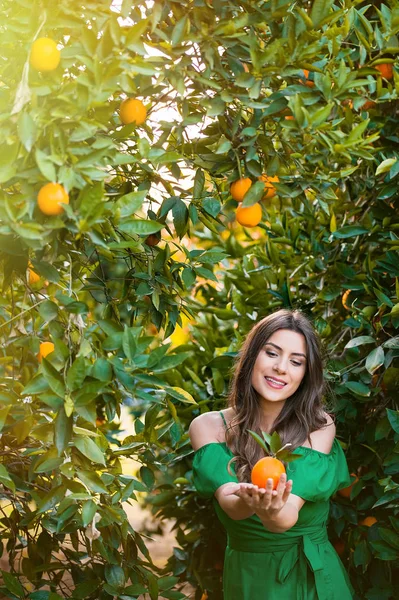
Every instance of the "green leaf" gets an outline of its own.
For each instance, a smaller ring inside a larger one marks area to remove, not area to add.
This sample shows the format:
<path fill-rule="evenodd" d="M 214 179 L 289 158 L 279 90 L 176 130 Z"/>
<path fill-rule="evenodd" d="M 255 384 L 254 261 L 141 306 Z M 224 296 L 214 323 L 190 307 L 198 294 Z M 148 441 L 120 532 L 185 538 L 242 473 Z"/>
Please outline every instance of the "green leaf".
<path fill-rule="evenodd" d="M 352 338 L 345 346 L 346 349 L 349 348 L 357 347 L 361 345 L 372 343 L 375 343 L 375 339 L 373 337 L 369 336 L 357 336 L 359 337 Z"/>
<path fill-rule="evenodd" d="M 118 228 L 122 231 L 130 235 L 148 235 L 160 231 L 165 226 L 162 224 L 152 220 L 131 219 L 127 222 L 121 222 Z"/>
<path fill-rule="evenodd" d="M 253 183 L 245 195 L 241 206 L 244 207 L 252 206 L 253 205 L 261 200 L 265 192 L 265 185 L 263 181 L 258 181 L 255 183 Z"/>
<path fill-rule="evenodd" d="M 46 392 L 49 388 L 49 384 L 48 383 L 42 374 L 41 372 L 34 376 L 24 388 L 21 395 L 25 396 L 39 394 L 42 392 Z"/>
<path fill-rule="evenodd" d="M 92 375 L 95 378 L 103 382 L 111 381 L 112 377 L 112 367 L 110 363 L 107 359 L 100 357 L 95 362 L 93 366 Z"/>
<path fill-rule="evenodd" d="M 52 390 L 60 397 L 63 398 L 65 397 L 65 386 L 63 380 L 61 376 L 46 358 L 42 358 L 42 366 L 44 374 L 44 377 Z"/>
<path fill-rule="evenodd" d="M 268 447 L 267 447 L 265 442 L 258 434 L 251 430 L 247 430 L 248 432 L 253 438 L 262 448 L 265 452 L 269 455 L 270 452 Z"/>
<path fill-rule="evenodd" d="M 381 347 L 377 347 L 369 354 L 366 360 L 366 367 L 367 371 L 372 374 L 380 367 L 384 364 L 385 356 L 384 351 Z"/>
<path fill-rule="evenodd" d="M 5 466 L 4 465 L 0 463 L 0 483 L 1 483 L 6 487 L 10 489 L 15 493 L 16 490 L 14 481 L 11 478 Z"/>
<path fill-rule="evenodd" d="M 203 170 L 200 168 L 197 169 L 194 179 L 193 196 L 193 200 L 199 199 L 201 198 L 203 193 L 205 182 L 205 176 Z"/>
<path fill-rule="evenodd" d="M 26 113 L 20 113 L 18 120 L 18 135 L 20 140 L 27 151 L 30 152 L 37 138 L 37 127 L 30 114 L 25 112 Z"/>
<path fill-rule="evenodd" d="M 55 420 L 54 429 L 54 443 L 59 455 L 59 457 L 67 447 L 72 435 L 72 431 L 73 419 L 71 416 L 67 417 L 65 410 L 63 405 L 59 410 L 57 416 Z"/>
<path fill-rule="evenodd" d="M 364 234 L 369 232 L 369 230 L 363 227 L 355 226 L 347 226 L 335 231 L 332 235 L 333 237 L 342 239 L 346 238 L 353 237 Z"/>
<path fill-rule="evenodd" d="M 38 505 L 38 515 L 48 511 L 61 501 L 65 496 L 66 489 L 65 485 L 60 485 L 51 490 L 51 491 L 42 498 Z"/>
<path fill-rule="evenodd" d="M 117 589 L 123 588 L 125 584 L 126 580 L 124 572 L 122 568 L 118 565 L 106 565 L 105 570 L 105 577 L 108 584 Z"/>
<path fill-rule="evenodd" d="M 43 319 L 44 321 L 48 322 L 52 320 L 58 316 L 58 305 L 53 302 L 49 300 L 45 301 L 39 305 L 38 310 L 40 315 Z"/>
<path fill-rule="evenodd" d="M 108 494 L 109 493 L 107 488 L 104 484 L 100 478 L 94 471 L 85 470 L 81 470 L 77 469 L 77 475 L 81 480 L 92 492 Z"/>
<path fill-rule="evenodd" d="M 83 526 L 85 527 L 89 525 L 92 521 L 96 512 L 97 512 L 97 504 L 92 500 L 88 500 L 83 504 L 82 509 L 82 518 Z"/>
<path fill-rule="evenodd" d="M 173 30 L 171 38 L 171 41 L 173 45 L 178 45 L 184 38 L 186 28 L 188 20 L 188 16 L 187 15 L 183 17 L 176 23 L 176 24 Z"/>
<path fill-rule="evenodd" d="M 367 386 L 360 382 L 351 381 L 347 381 L 344 385 L 348 389 L 354 393 L 359 396 L 366 397 L 370 396 L 370 390 Z"/>
<path fill-rule="evenodd" d="M 56 171 L 53 163 L 49 157 L 43 152 L 37 148 L 35 152 L 35 157 L 37 165 L 42 174 L 48 181 L 52 182 L 56 182 L 57 178 L 56 175 Z"/>
<path fill-rule="evenodd" d="M 120 215 L 122 219 L 127 217 L 131 217 L 135 213 L 141 208 L 146 197 L 148 193 L 148 190 L 139 190 L 125 195 L 119 198 L 115 204 L 115 209 L 120 211 Z"/>
<path fill-rule="evenodd" d="M 84 357 L 77 357 L 68 371 L 66 380 L 69 390 L 72 391 L 81 388 L 85 379 L 87 371 L 86 364 Z"/>
<path fill-rule="evenodd" d="M 368 546 L 366 540 L 361 540 L 356 546 L 353 558 L 355 566 L 364 566 L 370 562 L 372 555 Z"/>
<path fill-rule="evenodd" d="M 186 404 L 197 404 L 197 403 L 191 395 L 185 390 L 179 387 L 171 386 L 173 387 L 167 386 L 164 387 L 164 388 L 167 394 L 168 394 L 178 400 Z"/>
<path fill-rule="evenodd" d="M 89 437 L 75 436 L 73 440 L 75 447 L 83 454 L 92 461 L 96 463 L 99 463 L 105 466 L 106 464 L 104 454 L 94 441 Z"/>
<path fill-rule="evenodd" d="M 376 175 L 389 171 L 392 166 L 397 162 L 397 158 L 390 158 L 392 159 L 387 159 L 381 162 L 376 170 Z"/>
<path fill-rule="evenodd" d="M 398 550 L 399 550 L 399 535 L 393 531 L 389 529 L 383 527 L 379 527 L 378 532 L 383 540 L 385 540 L 389 545 Z"/>
<path fill-rule="evenodd" d="M 25 598 L 25 593 L 24 589 L 22 585 L 15 575 L 14 575 L 9 572 L 1 570 L 4 583 L 7 590 L 19 598 Z"/>
<path fill-rule="evenodd" d="M 387 408 L 386 409 L 388 418 L 391 426 L 393 430 L 397 433 L 399 433 L 399 410 L 394 411 L 394 410 Z"/>
<path fill-rule="evenodd" d="M 310 16 L 312 23 L 316 27 L 324 20 L 329 13 L 333 2 L 333 0 L 314 0 Z"/>
<path fill-rule="evenodd" d="M 11 407 L 11 405 L 8 405 L 3 408 L 0 409 L 0 432 L 1 432 L 3 428 L 7 418 L 8 413 Z"/>

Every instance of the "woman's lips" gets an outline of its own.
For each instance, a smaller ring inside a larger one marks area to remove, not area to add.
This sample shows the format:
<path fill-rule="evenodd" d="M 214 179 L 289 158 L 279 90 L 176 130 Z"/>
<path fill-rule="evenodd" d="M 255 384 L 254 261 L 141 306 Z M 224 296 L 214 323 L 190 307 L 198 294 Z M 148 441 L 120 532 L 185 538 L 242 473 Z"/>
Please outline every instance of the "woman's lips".
<path fill-rule="evenodd" d="M 274 389 L 282 389 L 286 384 L 282 382 L 280 383 L 279 383 L 271 378 L 265 377 L 265 379 L 268 385 Z"/>

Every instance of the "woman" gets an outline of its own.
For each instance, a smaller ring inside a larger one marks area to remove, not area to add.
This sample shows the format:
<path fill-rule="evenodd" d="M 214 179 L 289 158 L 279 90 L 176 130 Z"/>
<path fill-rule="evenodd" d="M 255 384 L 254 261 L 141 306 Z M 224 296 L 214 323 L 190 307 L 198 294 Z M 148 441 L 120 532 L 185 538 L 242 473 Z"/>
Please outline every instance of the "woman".
<path fill-rule="evenodd" d="M 322 398 L 325 384 L 319 339 L 308 319 L 298 311 L 280 310 L 259 321 L 248 334 L 238 358 L 231 387 L 227 408 L 219 412 L 209 412 L 196 417 L 190 425 L 189 434 L 194 451 L 193 470 L 194 483 L 200 495 L 213 499 L 215 510 L 227 533 L 227 540 L 223 578 L 224 600 L 350 600 L 354 591 L 342 562 L 328 539 L 326 529 L 329 513 L 329 499 L 337 490 L 350 485 L 351 481 L 344 453 L 335 435 L 335 425 L 330 416 L 323 411 Z M 275 491 L 270 479 L 265 489 L 250 484 L 251 468 L 265 454 L 247 431 L 279 432 L 283 445 L 290 442 L 292 451 L 302 457 L 286 465 L 287 474 L 283 474 Z"/>

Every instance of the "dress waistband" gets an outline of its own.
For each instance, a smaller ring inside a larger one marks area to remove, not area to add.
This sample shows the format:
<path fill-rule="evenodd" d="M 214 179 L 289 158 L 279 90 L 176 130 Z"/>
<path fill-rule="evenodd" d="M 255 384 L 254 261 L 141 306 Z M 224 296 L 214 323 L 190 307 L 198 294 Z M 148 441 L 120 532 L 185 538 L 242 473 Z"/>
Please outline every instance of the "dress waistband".
<path fill-rule="evenodd" d="M 246 538 L 240 538 L 230 535 L 228 537 L 228 545 L 231 549 L 245 552 L 264 553 L 270 553 L 278 551 L 288 550 L 294 546 L 302 546 L 304 538 L 308 539 L 314 544 L 318 544 L 328 542 L 328 538 L 327 529 L 323 527 L 319 527 L 314 529 L 304 530 L 303 534 L 291 537 L 277 534 L 272 540 L 255 538 L 250 539 Z"/>
<path fill-rule="evenodd" d="M 284 583 L 292 572 L 297 562 L 299 561 L 301 572 L 306 572 L 307 563 L 314 575 L 318 600 L 333 600 L 334 596 L 332 585 L 326 585 L 325 579 L 323 574 L 324 562 L 324 549 L 318 547 L 318 544 L 322 544 L 329 541 L 328 538 L 327 529 L 323 527 L 304 529 L 302 534 L 296 536 L 288 537 L 281 534 L 281 538 L 278 534 L 272 540 L 256 539 L 249 540 L 239 539 L 232 536 L 228 536 L 228 547 L 233 550 L 258 553 L 269 553 L 285 551 L 280 561 L 278 569 L 277 578 L 280 583 Z M 298 600 L 307 600 L 307 582 L 306 589 L 299 591 Z"/>

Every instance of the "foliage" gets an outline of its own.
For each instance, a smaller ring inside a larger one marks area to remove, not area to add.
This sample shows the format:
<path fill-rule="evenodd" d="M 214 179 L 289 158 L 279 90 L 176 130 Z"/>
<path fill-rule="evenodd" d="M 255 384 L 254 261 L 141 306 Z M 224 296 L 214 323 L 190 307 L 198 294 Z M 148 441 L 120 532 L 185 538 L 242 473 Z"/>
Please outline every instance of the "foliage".
<path fill-rule="evenodd" d="M 253 322 L 280 306 L 299 308 L 310 315 L 331 356 L 326 372 L 336 397 L 337 429 L 352 471 L 360 475 L 349 499 L 333 498 L 329 536 L 345 539 L 345 562 L 359 598 L 394 598 L 399 555 L 397 378 L 399 299 L 397 176 L 399 172 L 397 126 L 399 4 L 395 1 L 370 4 L 353 0 L 303 2 L 210 0 L 119 3 L 15 0 L 2 2 L 0 89 L 2 148 L 0 152 L 0 240 L 3 292 L 0 311 L 2 337 L 0 431 L 1 532 L 9 556 L 10 573 L 3 572 L 3 592 L 11 598 L 133 598 L 147 591 L 151 598 L 183 598 L 179 585 L 190 580 L 199 599 L 204 588 L 211 598 L 220 598 L 220 568 L 225 540 L 209 503 L 196 497 L 191 478 L 191 451 L 186 428 L 195 414 L 224 407 L 232 359 Z M 163 571 L 153 564 L 141 536 L 127 521 L 124 502 L 134 503 L 146 491 L 155 515 L 176 519 L 178 547 Z M 230 196 L 230 184 L 243 176 L 254 182 L 242 201 L 244 207 L 260 202 L 264 218 L 256 229 L 241 228 L 235 220 L 236 203 Z M 56 40 L 61 49 L 60 65 L 46 73 L 28 67 L 32 41 L 43 36 Z M 70 198 L 61 215 L 44 216 L 37 207 L 37 193 L 48 181 L 63 184 Z M 125 96 L 140 98 L 149 113 L 143 125 L 122 125 L 117 111 Z M 123 402 L 135 415 L 135 431 L 124 439 L 119 419 Z M 196 322 L 185 342 L 176 346 L 170 334 L 190 316 Z M 264 199 L 262 175 L 275 176 L 276 196 Z M 55 351 L 38 363 L 39 344 L 52 341 Z M 133 458 L 141 467 L 133 476 L 124 469 L 124 458 Z M 376 65 L 393 63 L 393 79 L 384 79 Z M 358 526 L 358 521 L 371 514 L 378 519 L 373 527 Z M 41 276 L 35 283 L 29 269 Z"/>

